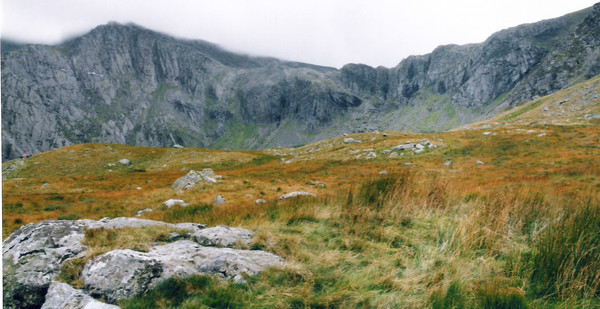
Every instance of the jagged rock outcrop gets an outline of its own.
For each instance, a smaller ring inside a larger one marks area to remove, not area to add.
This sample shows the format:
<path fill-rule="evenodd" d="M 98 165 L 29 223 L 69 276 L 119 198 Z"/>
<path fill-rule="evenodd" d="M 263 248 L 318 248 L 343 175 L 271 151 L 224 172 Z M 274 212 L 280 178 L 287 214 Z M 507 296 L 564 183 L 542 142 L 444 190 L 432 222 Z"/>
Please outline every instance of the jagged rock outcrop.
<path fill-rule="evenodd" d="M 340 69 L 234 54 L 207 42 L 178 40 L 134 25 L 110 24 L 98 27 L 87 34 L 56 46 L 30 45 L 11 45 L 2 54 L 2 118 L 3 160 L 18 158 L 22 153 L 36 153 L 67 145 L 86 142 L 99 142 L 168 147 L 174 144 L 197 147 L 252 149 L 280 146 L 291 146 L 341 135 L 345 132 L 361 132 L 379 130 L 403 130 L 428 131 L 448 129 L 491 115 L 501 109 L 559 90 L 600 73 L 600 44 L 597 34 L 600 28 L 600 3 L 591 8 L 553 19 L 502 30 L 480 44 L 440 46 L 428 55 L 407 57 L 392 69 L 350 63 Z"/>
<path fill-rule="evenodd" d="M 116 218 L 99 220 L 56 221 L 52 220 L 25 225 L 8 237 L 3 244 L 3 289 L 4 308 L 28 308 L 44 306 L 48 308 L 55 308 L 59 303 L 61 308 L 81 308 L 94 300 L 90 297 L 100 297 L 111 303 L 118 300 L 139 295 L 161 281 L 174 276 L 188 276 L 198 274 L 214 275 L 224 279 L 232 279 L 242 282 L 244 274 L 255 275 L 267 267 L 280 265 L 284 262 L 280 257 L 263 251 L 220 248 L 239 244 L 249 246 L 253 232 L 247 230 L 222 226 L 209 229 L 205 233 L 201 233 L 206 226 L 192 223 L 172 224 L 156 221 L 133 218 Z M 74 258 L 84 257 L 88 248 L 82 244 L 85 234 L 85 229 L 112 229 L 132 227 L 151 227 L 154 226 L 166 226 L 187 231 L 187 235 L 173 237 L 172 243 L 150 247 L 149 252 L 140 252 L 127 249 L 111 251 L 97 257 L 86 264 L 81 274 L 85 289 L 79 291 L 54 282 L 65 262 Z M 178 240 L 181 238 L 198 239 L 202 244 L 189 240 Z M 210 245 L 220 247 L 206 247 L 200 244 Z"/>

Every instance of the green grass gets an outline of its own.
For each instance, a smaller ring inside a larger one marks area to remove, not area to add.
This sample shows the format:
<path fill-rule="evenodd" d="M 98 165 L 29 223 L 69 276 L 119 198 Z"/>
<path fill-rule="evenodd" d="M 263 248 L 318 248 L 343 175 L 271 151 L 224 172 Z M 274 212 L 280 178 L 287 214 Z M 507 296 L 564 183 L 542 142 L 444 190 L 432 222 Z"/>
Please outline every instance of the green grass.
<path fill-rule="evenodd" d="M 535 101 L 534 101 L 523 106 L 517 110 L 501 118 L 500 121 L 508 121 L 514 119 L 519 116 L 529 111 L 530 111 L 544 103 L 546 101 L 543 99 L 539 99 Z"/>

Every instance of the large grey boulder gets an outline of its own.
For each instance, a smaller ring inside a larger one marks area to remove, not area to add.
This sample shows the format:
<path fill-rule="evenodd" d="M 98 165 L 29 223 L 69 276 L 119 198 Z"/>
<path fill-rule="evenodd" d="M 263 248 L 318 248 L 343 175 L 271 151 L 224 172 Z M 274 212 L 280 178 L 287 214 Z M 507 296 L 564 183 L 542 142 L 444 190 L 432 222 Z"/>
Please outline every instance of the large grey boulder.
<path fill-rule="evenodd" d="M 200 274 L 213 275 L 223 279 L 232 279 L 239 282 L 243 282 L 243 274 L 256 275 L 268 267 L 280 265 L 284 262 L 280 257 L 263 251 L 240 250 L 225 248 L 204 247 L 190 240 L 180 240 L 169 244 L 152 247 L 148 253 L 126 250 L 117 250 L 106 253 L 87 263 L 82 271 L 82 275 L 86 289 L 93 296 L 101 297 L 112 303 L 121 299 L 125 299 L 140 295 L 150 288 L 164 280 L 174 276 L 183 277 Z"/>
<path fill-rule="evenodd" d="M 217 182 L 215 178 L 216 176 L 212 169 L 206 168 L 199 172 L 194 170 L 190 170 L 185 176 L 179 178 L 173 183 L 172 187 L 173 189 L 184 190 L 190 189 L 198 183 L 202 181 L 206 183 L 215 183 Z"/>
<path fill-rule="evenodd" d="M 243 282 L 243 274 L 251 275 L 256 275 L 269 267 L 278 266 L 283 264 L 283 259 L 276 255 L 258 250 L 244 250 L 225 248 L 206 247 L 189 240 L 181 240 L 175 242 L 151 248 L 148 255 L 160 261 L 163 265 L 163 280 L 172 276 L 184 276 L 198 274 L 215 275 L 223 279 L 232 279 L 238 282 Z"/>
<path fill-rule="evenodd" d="M 227 247 L 231 247 L 237 244 L 246 245 L 250 245 L 252 237 L 254 233 L 248 230 L 239 228 L 234 228 L 224 225 L 220 225 L 215 227 L 200 230 L 190 235 L 193 240 L 202 245 L 207 246 Z"/>
<path fill-rule="evenodd" d="M 41 308 L 42 309 L 117 309 L 121 307 L 100 302 L 86 294 L 82 290 L 76 289 L 65 283 L 53 281 L 50 285 L 47 293 L 45 297 L 45 302 Z"/>
<path fill-rule="evenodd" d="M 82 271 L 81 276 L 86 289 L 92 296 L 105 298 L 107 302 L 112 303 L 116 302 L 117 300 L 130 298 L 138 295 L 147 290 L 151 283 L 162 275 L 163 268 L 160 262 L 144 253 L 126 249 L 124 250 L 116 250 L 106 253 L 87 263 Z"/>
<path fill-rule="evenodd" d="M 87 248 L 80 243 L 84 237 L 85 221 L 55 221 L 51 220 L 25 225 L 9 236 L 3 244 L 2 252 L 3 256 L 3 284 L 4 308 L 16 308 L 39 307 L 44 303 L 44 296 L 52 280 L 59 274 L 62 264 L 68 259 L 82 256 Z"/>

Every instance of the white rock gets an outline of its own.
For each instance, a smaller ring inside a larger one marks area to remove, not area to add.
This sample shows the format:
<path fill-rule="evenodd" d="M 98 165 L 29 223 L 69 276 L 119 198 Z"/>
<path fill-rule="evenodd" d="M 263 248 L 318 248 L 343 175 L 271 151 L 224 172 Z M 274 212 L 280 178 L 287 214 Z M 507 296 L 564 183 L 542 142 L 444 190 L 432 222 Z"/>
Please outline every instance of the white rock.
<path fill-rule="evenodd" d="M 188 203 L 186 203 L 182 200 L 178 199 L 170 199 L 166 201 L 161 204 L 169 208 L 176 205 L 184 206 L 188 206 Z"/>
<path fill-rule="evenodd" d="M 357 140 L 353 138 L 344 138 L 343 143 L 348 144 L 354 144 L 362 142 L 359 140 Z"/>
<path fill-rule="evenodd" d="M 263 199 L 258 199 L 254 202 L 258 205 L 260 204 L 264 204 L 267 202 Z"/>
<path fill-rule="evenodd" d="M 398 157 L 398 153 L 397 152 L 393 152 L 387 157 L 391 158 L 395 158 Z"/>
<path fill-rule="evenodd" d="M 284 200 L 299 196 L 307 196 L 316 197 L 316 195 L 312 193 L 301 191 L 294 191 L 296 192 L 292 192 L 282 195 L 283 196 L 279 197 L 279 200 Z"/>
<path fill-rule="evenodd" d="M 377 157 L 376 153 L 372 152 L 369 152 L 367 156 L 366 155 L 366 159 L 370 159 L 375 158 Z"/>
<path fill-rule="evenodd" d="M 388 172 L 385 170 L 383 170 L 379 172 L 379 175 L 388 175 Z"/>
<path fill-rule="evenodd" d="M 221 205 L 225 204 L 226 200 L 220 195 L 217 196 L 213 199 L 212 204 L 217 205 Z"/>
<path fill-rule="evenodd" d="M 493 132 L 483 132 L 482 135 L 486 136 L 491 134 Z"/>
<path fill-rule="evenodd" d="M 118 306 L 103 303 L 86 294 L 82 290 L 76 289 L 65 283 L 53 281 L 50 285 L 47 293 L 45 297 L 45 301 L 41 309 L 118 309 Z"/>
<path fill-rule="evenodd" d="M 447 161 L 443 163 L 442 164 L 442 165 L 449 166 L 451 166 L 451 161 Z"/>
<path fill-rule="evenodd" d="M 121 164 L 125 166 L 131 165 L 130 164 L 130 160 L 126 159 L 120 159 L 122 160 L 117 161 Z"/>
<path fill-rule="evenodd" d="M 487 164 L 483 162 L 478 160 L 476 163 L 476 165 L 484 165 Z"/>
<path fill-rule="evenodd" d="M 237 244 L 244 245 L 249 245 L 254 234 L 252 231 L 244 229 L 231 227 L 223 225 L 218 225 L 218 226 L 197 231 L 190 235 L 192 239 L 201 245 L 206 246 L 231 247 Z"/>
<path fill-rule="evenodd" d="M 143 214 L 148 212 L 152 212 L 153 210 L 149 208 L 145 208 L 147 209 L 139 210 L 136 214 L 136 216 L 139 217 L 143 215 Z"/>

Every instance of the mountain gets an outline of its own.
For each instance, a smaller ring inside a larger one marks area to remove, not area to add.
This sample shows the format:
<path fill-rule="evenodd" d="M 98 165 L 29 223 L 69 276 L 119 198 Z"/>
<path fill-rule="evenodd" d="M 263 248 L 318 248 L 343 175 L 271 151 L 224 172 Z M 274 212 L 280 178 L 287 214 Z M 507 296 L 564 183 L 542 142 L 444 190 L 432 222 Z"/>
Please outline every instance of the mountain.
<path fill-rule="evenodd" d="M 162 147 L 177 144 L 186 146 L 231 149 L 256 149 L 278 146 L 294 146 L 348 133 L 381 130 L 406 130 L 426 132 L 448 129 L 492 116 L 498 112 L 536 97 L 546 95 L 592 77 L 600 73 L 600 5 L 558 18 L 499 31 L 481 44 L 441 46 L 428 55 L 407 57 L 394 68 L 375 68 L 359 64 L 349 64 L 340 69 L 233 53 L 207 42 L 176 39 L 132 24 L 124 25 L 113 23 L 95 28 L 87 34 L 56 46 L 37 45 L 11 46 L 2 50 L 2 160 L 9 160 L 26 153 L 36 153 L 72 144 L 98 142 Z"/>

